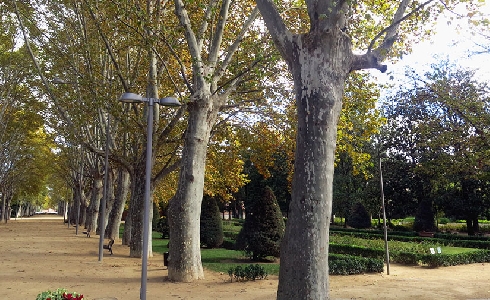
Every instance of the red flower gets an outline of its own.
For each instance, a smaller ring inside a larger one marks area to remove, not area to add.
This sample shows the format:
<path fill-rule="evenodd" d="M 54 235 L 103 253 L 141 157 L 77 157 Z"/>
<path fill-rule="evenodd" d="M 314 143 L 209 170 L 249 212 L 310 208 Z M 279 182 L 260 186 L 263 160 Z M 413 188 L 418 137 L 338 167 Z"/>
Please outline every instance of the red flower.
<path fill-rule="evenodd" d="M 64 293 L 63 295 L 63 299 L 68 300 L 72 300 L 74 299 L 72 294 L 68 294 Z"/>

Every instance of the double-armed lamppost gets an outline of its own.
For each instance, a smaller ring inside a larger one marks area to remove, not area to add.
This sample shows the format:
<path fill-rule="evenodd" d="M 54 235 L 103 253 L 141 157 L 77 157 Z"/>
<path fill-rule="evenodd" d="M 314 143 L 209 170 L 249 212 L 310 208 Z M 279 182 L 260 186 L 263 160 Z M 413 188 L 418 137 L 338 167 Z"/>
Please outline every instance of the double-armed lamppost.
<path fill-rule="evenodd" d="M 141 279 L 140 300 L 146 300 L 147 280 L 147 269 L 148 257 L 149 237 L 150 232 L 149 223 L 150 201 L 150 190 L 152 167 L 152 146 L 153 124 L 153 105 L 156 103 L 165 106 L 175 107 L 181 105 L 177 99 L 172 97 L 167 97 L 159 99 L 153 98 L 144 98 L 138 94 L 130 93 L 123 93 L 118 100 L 124 103 L 140 103 L 144 102 L 148 103 L 147 122 L 146 168 L 145 177 L 144 213 L 143 228 L 143 238 L 142 261 L 142 272 Z"/>

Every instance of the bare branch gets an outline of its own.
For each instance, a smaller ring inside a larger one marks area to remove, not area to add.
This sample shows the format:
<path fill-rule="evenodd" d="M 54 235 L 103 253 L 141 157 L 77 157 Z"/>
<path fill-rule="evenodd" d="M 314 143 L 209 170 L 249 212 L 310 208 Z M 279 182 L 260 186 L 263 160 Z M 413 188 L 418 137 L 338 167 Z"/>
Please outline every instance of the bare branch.
<path fill-rule="evenodd" d="M 217 59 L 221 44 L 224 32 L 224 29 L 227 21 L 229 8 L 230 4 L 230 0 L 224 0 L 222 3 L 218 22 L 215 33 L 212 40 L 208 58 L 208 64 L 211 68 L 215 67 L 217 63 Z"/>
<path fill-rule="evenodd" d="M 182 0 L 175 0 L 175 13 L 177 16 L 182 27 L 184 27 L 186 39 L 191 56 L 193 68 L 193 73 L 196 77 L 195 79 L 199 81 L 201 86 L 204 86 L 204 82 L 205 80 L 200 71 L 202 70 L 203 64 L 199 46 L 192 28 L 190 19 L 185 8 L 185 6 Z"/>
<path fill-rule="evenodd" d="M 118 76 L 125 91 L 127 92 L 129 91 L 129 87 L 120 69 L 119 64 L 116 59 L 111 45 L 110 45 L 109 41 L 100 26 L 100 22 L 96 16 L 90 4 L 86 1 L 85 2 L 89 10 L 90 14 L 92 18 L 95 22 L 99 33 L 104 43 L 115 68 L 117 76 Z"/>
<path fill-rule="evenodd" d="M 281 55 L 286 61 L 290 66 L 293 59 L 292 56 L 292 34 L 287 28 L 276 7 L 273 0 L 256 0 L 257 7 L 258 7 L 267 27 L 270 34 L 275 44 Z"/>
<path fill-rule="evenodd" d="M 367 50 L 368 53 L 372 51 L 375 43 L 382 35 L 386 33 L 385 38 L 381 46 L 392 41 L 391 45 L 396 38 L 396 36 L 400 23 L 409 18 L 414 14 L 419 11 L 424 7 L 434 0 L 429 0 L 421 4 L 415 9 L 408 14 L 402 17 L 402 16 L 408 5 L 409 0 L 404 0 L 399 6 L 392 22 L 389 26 L 385 28 L 374 37 L 369 46 Z"/>
<path fill-rule="evenodd" d="M 207 29 L 208 25 L 208 21 L 211 17 L 212 13 L 217 2 L 217 0 L 212 0 L 207 6 L 207 8 L 205 14 L 203 18 L 203 21 L 199 30 L 198 37 L 198 48 L 201 49 L 203 44 L 204 36 L 205 32 Z"/>
<path fill-rule="evenodd" d="M 409 18 L 424 7 L 435 0 L 429 0 L 423 3 L 406 15 L 404 15 L 410 1 L 411 0 L 402 0 L 394 16 L 390 26 L 385 28 L 375 36 L 368 47 L 367 52 L 362 55 L 354 55 L 353 58 L 350 71 L 372 68 L 377 69 L 384 73 L 387 69 L 387 65 L 380 64 L 387 56 L 397 38 L 397 33 L 401 22 Z M 376 42 L 384 33 L 385 35 L 383 41 L 379 47 L 373 50 L 374 45 Z"/>
<path fill-rule="evenodd" d="M 240 32 L 236 38 L 234 42 L 227 50 L 227 54 L 225 58 L 221 64 L 219 71 L 215 73 L 214 77 L 216 78 L 220 78 L 224 73 L 232 59 L 234 54 L 235 54 L 246 33 L 257 17 L 259 13 L 259 11 L 257 7 L 254 8 L 254 9 L 245 23 L 244 23 Z"/>

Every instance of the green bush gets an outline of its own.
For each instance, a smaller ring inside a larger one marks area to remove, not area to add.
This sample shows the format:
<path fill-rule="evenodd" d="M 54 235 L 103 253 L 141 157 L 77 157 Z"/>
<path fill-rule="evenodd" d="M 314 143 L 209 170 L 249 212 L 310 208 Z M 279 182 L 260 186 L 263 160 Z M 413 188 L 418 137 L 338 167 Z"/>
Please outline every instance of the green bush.
<path fill-rule="evenodd" d="M 284 235 L 285 227 L 281 211 L 272 190 L 268 187 L 264 187 L 262 194 L 262 198 L 255 203 L 247 215 L 243 226 L 238 236 L 236 245 L 239 250 L 243 250 L 254 260 L 259 260 L 269 256 L 279 257 L 280 244 Z"/>
<path fill-rule="evenodd" d="M 481 263 L 486 263 L 490 262 L 490 251 L 486 250 L 477 250 L 479 251 L 468 252 L 456 254 L 428 254 L 420 255 L 419 259 L 421 263 L 433 268 L 443 266 L 451 266 L 464 264 Z"/>
<path fill-rule="evenodd" d="M 369 214 L 362 203 L 358 202 L 353 205 L 349 218 L 347 220 L 347 225 L 357 229 L 361 229 L 370 228 L 371 226 L 371 218 Z"/>
<path fill-rule="evenodd" d="M 235 240 L 226 237 L 223 239 L 223 243 L 221 245 L 222 248 L 229 250 L 235 250 L 236 248 L 235 244 Z"/>
<path fill-rule="evenodd" d="M 233 282 L 233 278 L 234 278 L 236 282 L 241 281 L 253 280 L 253 281 L 257 279 L 266 279 L 267 277 L 267 272 L 264 268 L 264 267 L 258 264 L 253 265 L 253 264 L 246 266 L 243 268 L 240 266 L 233 267 L 228 270 L 228 273 L 230 277 L 230 281 Z"/>
<path fill-rule="evenodd" d="M 444 217 L 439 219 L 439 224 L 444 224 L 444 225 L 449 223 L 450 222 L 449 218 L 446 218 Z"/>
<path fill-rule="evenodd" d="M 384 263 L 382 259 L 372 258 L 360 257 L 345 255 L 329 254 L 329 275 L 349 275 L 367 273 L 379 273 L 383 272 L 384 268 Z"/>
<path fill-rule="evenodd" d="M 200 235 L 201 245 L 205 246 L 209 248 L 216 248 L 220 246 L 223 242 L 224 237 L 223 230 L 223 225 L 218 205 L 215 198 L 208 196 L 204 196 L 203 199 L 201 208 L 200 231 Z"/>

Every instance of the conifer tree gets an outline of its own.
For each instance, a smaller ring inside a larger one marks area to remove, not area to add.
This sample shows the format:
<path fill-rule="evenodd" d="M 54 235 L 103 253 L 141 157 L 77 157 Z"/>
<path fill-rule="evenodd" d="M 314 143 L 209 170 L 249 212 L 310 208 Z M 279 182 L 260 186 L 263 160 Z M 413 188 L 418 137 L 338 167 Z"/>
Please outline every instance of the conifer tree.
<path fill-rule="evenodd" d="M 284 221 L 278 204 L 274 194 L 271 188 L 267 186 L 263 189 L 261 198 L 256 201 L 249 213 L 247 213 L 244 225 L 238 237 L 237 244 L 237 248 L 244 250 L 251 256 L 253 260 L 258 260 L 270 256 L 278 257 L 279 255 L 281 241 L 284 235 L 285 227 Z"/>
<path fill-rule="evenodd" d="M 369 214 L 362 203 L 358 202 L 352 206 L 350 217 L 347 220 L 347 225 L 351 226 L 351 227 L 359 229 L 363 229 L 371 227 L 371 218 Z"/>
<path fill-rule="evenodd" d="M 200 231 L 200 235 L 201 245 L 210 248 L 215 248 L 221 246 L 224 237 L 221 217 L 218 205 L 215 198 L 208 196 L 204 196 L 201 208 Z"/>

